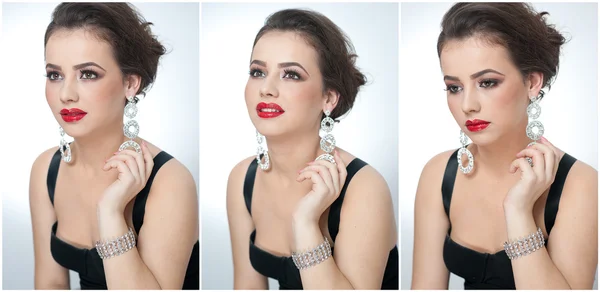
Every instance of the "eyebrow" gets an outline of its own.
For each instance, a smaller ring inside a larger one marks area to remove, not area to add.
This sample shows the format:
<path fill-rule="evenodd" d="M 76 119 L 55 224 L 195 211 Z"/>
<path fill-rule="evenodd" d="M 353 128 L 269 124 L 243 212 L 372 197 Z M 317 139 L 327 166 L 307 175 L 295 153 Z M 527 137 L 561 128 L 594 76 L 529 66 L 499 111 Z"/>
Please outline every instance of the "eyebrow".
<path fill-rule="evenodd" d="M 471 79 L 474 79 L 479 77 L 487 73 L 495 73 L 500 75 L 505 76 L 505 75 L 495 70 L 491 69 L 484 69 L 484 70 L 477 72 L 471 75 L 470 76 Z M 454 76 L 445 75 L 443 80 L 459 81 L 459 78 Z"/>
<path fill-rule="evenodd" d="M 304 67 L 300 64 L 296 62 L 284 62 L 278 64 L 278 68 L 284 68 L 289 67 L 296 66 L 302 69 L 306 74 L 310 76 L 310 75 Z M 254 60 L 250 63 L 253 64 L 257 64 L 257 65 L 266 67 L 266 62 L 259 60 Z"/>
<path fill-rule="evenodd" d="M 75 65 L 73 67 L 74 70 L 78 70 L 86 67 L 93 66 L 98 68 L 106 72 L 106 70 L 96 63 L 94 62 L 85 62 L 87 63 L 83 63 Z M 49 68 L 58 70 L 62 70 L 61 66 L 56 65 L 54 64 L 48 63 L 45 68 Z"/>

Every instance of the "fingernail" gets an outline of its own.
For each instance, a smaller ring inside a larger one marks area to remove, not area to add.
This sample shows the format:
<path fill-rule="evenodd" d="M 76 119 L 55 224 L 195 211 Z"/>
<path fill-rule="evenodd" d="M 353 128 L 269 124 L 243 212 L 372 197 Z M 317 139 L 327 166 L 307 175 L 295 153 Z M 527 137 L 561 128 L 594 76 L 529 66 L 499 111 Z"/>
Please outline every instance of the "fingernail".
<path fill-rule="evenodd" d="M 147 145 L 145 141 L 142 141 L 142 145 L 144 146 L 148 146 Z"/>
<path fill-rule="evenodd" d="M 542 135 L 541 139 L 542 141 L 547 142 L 548 140 L 544 137 Z"/>

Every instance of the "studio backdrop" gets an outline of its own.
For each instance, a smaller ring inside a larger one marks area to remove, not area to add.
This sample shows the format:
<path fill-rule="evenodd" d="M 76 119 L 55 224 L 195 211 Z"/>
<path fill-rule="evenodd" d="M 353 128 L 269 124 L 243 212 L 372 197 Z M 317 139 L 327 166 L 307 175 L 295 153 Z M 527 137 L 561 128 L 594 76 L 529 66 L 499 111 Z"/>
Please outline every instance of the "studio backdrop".
<path fill-rule="evenodd" d="M 328 17 L 346 33 L 352 42 L 358 55 L 357 65 L 368 78 L 369 83 L 361 89 L 353 108 L 332 131 L 338 146 L 370 164 L 383 175 L 391 191 L 396 217 L 398 216 L 398 22 L 398 3 L 346 3 L 326 4 L 312 3 L 226 4 L 204 3 L 202 7 L 201 27 L 200 110 L 200 137 L 201 141 L 200 188 L 202 239 L 202 289 L 233 289 L 233 266 L 226 208 L 226 187 L 229 173 L 236 164 L 246 158 L 256 154 L 257 145 L 254 128 L 249 117 L 244 97 L 244 91 L 248 78 L 249 66 L 254 38 L 268 16 L 280 10 L 290 8 L 307 8 L 321 13 Z M 278 284 L 271 280 L 270 289 L 278 289 Z"/>
<path fill-rule="evenodd" d="M 401 255 L 401 289 L 410 289 L 411 284 L 414 231 L 414 201 L 421 170 L 430 159 L 439 153 L 460 147 L 459 136 L 459 127 L 451 114 L 447 104 L 445 86 L 437 53 L 437 39 L 441 29 L 441 20 L 453 3 L 403 3 L 401 9 L 400 82 L 400 127 L 402 162 L 400 167 L 401 221 L 402 250 Z M 534 3 L 533 7 L 538 11 L 546 11 L 550 14 L 548 19 L 569 41 L 563 48 L 560 60 L 560 68 L 555 82 L 540 104 L 543 111 L 539 119 L 543 123 L 545 130 L 544 136 L 557 147 L 598 170 L 598 109 L 597 10 L 597 3 Z M 463 289 L 463 279 L 451 274 L 449 289 Z"/>
<path fill-rule="evenodd" d="M 40 153 L 60 143 L 59 126 L 52 114 L 45 98 L 44 32 L 51 19 L 51 13 L 58 3 L 2 3 L 2 29 L 0 53 L 0 108 L 4 109 L 1 118 L 3 163 L 1 168 L 2 186 L 2 237 L 3 289 L 34 289 L 34 254 L 28 191 L 31 166 Z M 140 136 L 172 155 L 185 165 L 192 174 L 197 186 L 199 181 L 198 172 L 198 111 L 199 3 L 134 3 L 146 20 L 153 23 L 152 31 L 169 51 L 161 60 L 155 84 L 148 92 L 146 97 L 138 105 L 139 111 L 136 119 L 140 126 Z M 71 289 L 79 288 L 79 277 L 71 271 Z"/>

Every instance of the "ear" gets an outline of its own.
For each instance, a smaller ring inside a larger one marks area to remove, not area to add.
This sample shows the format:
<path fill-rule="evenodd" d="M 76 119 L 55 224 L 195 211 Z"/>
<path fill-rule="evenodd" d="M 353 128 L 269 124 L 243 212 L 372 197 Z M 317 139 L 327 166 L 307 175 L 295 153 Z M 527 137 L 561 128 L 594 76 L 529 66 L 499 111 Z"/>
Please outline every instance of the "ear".
<path fill-rule="evenodd" d="M 125 97 L 127 97 L 136 96 L 141 85 L 141 77 L 138 75 L 132 74 L 125 76 L 124 83 Z"/>
<path fill-rule="evenodd" d="M 324 95 L 323 110 L 329 110 L 331 113 L 335 109 L 339 100 L 340 96 L 340 95 L 337 91 L 333 90 L 327 90 Z"/>
<path fill-rule="evenodd" d="M 531 73 L 530 73 L 527 80 L 528 90 L 528 96 L 530 97 L 534 96 L 536 97 L 538 96 L 541 89 L 542 89 L 544 77 L 542 72 L 533 72 Z"/>

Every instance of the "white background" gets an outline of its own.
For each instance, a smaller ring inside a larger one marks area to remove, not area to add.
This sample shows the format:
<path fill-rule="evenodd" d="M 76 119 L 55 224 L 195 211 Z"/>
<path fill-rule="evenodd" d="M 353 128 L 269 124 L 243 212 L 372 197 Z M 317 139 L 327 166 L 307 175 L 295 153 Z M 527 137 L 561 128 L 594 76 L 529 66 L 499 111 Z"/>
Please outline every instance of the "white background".
<path fill-rule="evenodd" d="M 202 289 L 233 289 L 233 268 L 226 210 L 226 188 L 229 172 L 239 161 L 256 154 L 255 130 L 249 118 L 244 98 L 244 90 L 248 77 L 250 57 L 254 38 L 268 15 L 284 8 L 309 8 L 322 13 L 345 31 L 354 45 L 358 55 L 357 64 L 368 77 L 370 84 L 361 89 L 353 109 L 335 128 L 333 132 L 339 146 L 370 164 L 384 176 L 390 188 L 397 217 L 398 199 L 398 37 L 398 3 L 376 4 L 351 4 L 347 3 L 333 4 L 214 4 L 206 3 L 202 5 L 200 86 L 201 94 L 200 113 L 201 142 L 200 188 L 202 221 Z M 276 282 L 270 280 L 270 289 L 278 288 Z"/>
<path fill-rule="evenodd" d="M 401 7 L 400 84 L 400 134 L 403 140 L 411 143 L 402 143 L 401 152 L 411 154 L 403 157 L 400 169 L 400 180 L 402 236 L 401 271 L 402 289 L 410 289 L 412 270 L 413 232 L 413 215 L 414 199 L 421 170 L 429 159 L 441 152 L 460 147 L 458 136 L 459 128 L 447 107 L 443 78 L 439 64 L 436 46 L 443 14 L 451 7 L 452 3 L 403 3 Z M 559 31 L 568 33 L 567 37 L 571 39 L 565 46 L 560 61 L 560 68 L 556 81 L 541 103 L 542 113 L 539 120 L 543 122 L 545 129 L 545 137 L 555 145 L 580 160 L 598 169 L 597 138 L 598 129 L 597 98 L 597 3 L 576 3 L 536 3 L 532 5 L 539 11 L 548 11 L 550 22 L 556 24 Z M 452 274 L 449 289 L 463 289 L 463 279 Z"/>
<path fill-rule="evenodd" d="M 57 146 L 60 139 L 57 122 L 52 115 L 45 99 L 44 34 L 53 10 L 57 4 L 33 4 L 3 3 L 2 30 L 0 53 L 0 100 L 2 132 L 2 167 L 0 167 L 2 183 L 3 223 L 2 229 L 3 289 L 33 289 L 34 258 L 28 195 L 29 174 L 32 163 L 41 152 L 53 146 Z M 140 136 L 168 152 L 184 164 L 191 172 L 198 186 L 198 132 L 198 117 L 199 3 L 172 4 L 150 3 L 135 3 L 146 20 L 154 23 L 153 31 L 170 52 L 161 59 L 156 82 L 143 101 L 138 104 L 139 112 L 136 118 L 140 125 Z M 71 272 L 71 289 L 79 288 L 79 279 L 77 273 Z"/>

